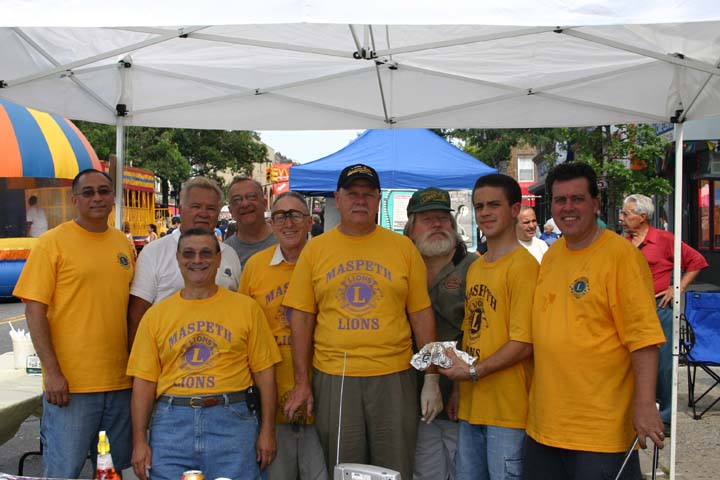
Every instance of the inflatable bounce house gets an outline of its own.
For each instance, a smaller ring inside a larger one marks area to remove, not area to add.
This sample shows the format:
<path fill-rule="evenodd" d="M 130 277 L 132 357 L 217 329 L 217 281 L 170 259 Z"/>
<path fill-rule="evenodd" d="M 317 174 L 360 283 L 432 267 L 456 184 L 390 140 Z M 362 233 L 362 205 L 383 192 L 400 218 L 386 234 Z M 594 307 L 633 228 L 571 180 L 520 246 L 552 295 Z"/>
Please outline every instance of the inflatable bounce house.
<path fill-rule="evenodd" d="M 93 149 L 79 129 L 66 118 L 27 108 L 0 98 L 0 206 L 0 298 L 9 298 L 30 251 L 37 239 L 33 237 L 38 232 L 31 229 L 27 219 L 34 217 L 27 214 L 32 207 L 35 212 L 41 211 L 45 221 L 34 221 L 35 227 L 51 228 L 73 217 L 71 199 L 71 181 L 77 173 L 88 168 L 103 169 Z"/>

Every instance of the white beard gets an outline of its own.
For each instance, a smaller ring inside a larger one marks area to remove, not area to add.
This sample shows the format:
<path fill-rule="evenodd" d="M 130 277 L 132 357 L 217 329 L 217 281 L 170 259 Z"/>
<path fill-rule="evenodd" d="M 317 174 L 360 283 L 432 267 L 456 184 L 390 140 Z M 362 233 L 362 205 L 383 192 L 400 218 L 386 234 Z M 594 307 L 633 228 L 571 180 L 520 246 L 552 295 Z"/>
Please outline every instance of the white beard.
<path fill-rule="evenodd" d="M 445 256 L 455 249 L 457 241 L 455 235 L 453 233 L 443 230 L 439 231 L 433 231 L 427 232 L 417 240 L 416 245 L 421 254 L 426 257 Z M 439 233 L 443 234 L 443 238 L 438 238 L 430 239 L 429 236 Z"/>

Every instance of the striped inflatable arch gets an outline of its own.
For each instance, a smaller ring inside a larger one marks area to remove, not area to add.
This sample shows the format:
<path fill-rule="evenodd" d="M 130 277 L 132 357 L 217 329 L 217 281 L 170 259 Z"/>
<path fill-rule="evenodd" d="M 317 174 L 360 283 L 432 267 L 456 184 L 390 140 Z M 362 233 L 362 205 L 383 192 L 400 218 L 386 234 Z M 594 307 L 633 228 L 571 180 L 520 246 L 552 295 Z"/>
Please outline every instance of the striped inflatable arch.
<path fill-rule="evenodd" d="M 0 177 L 10 178 L 25 177 L 48 178 L 72 178 L 81 171 L 88 168 L 103 170 L 93 149 L 83 134 L 72 122 L 63 117 L 27 108 L 0 98 Z"/>

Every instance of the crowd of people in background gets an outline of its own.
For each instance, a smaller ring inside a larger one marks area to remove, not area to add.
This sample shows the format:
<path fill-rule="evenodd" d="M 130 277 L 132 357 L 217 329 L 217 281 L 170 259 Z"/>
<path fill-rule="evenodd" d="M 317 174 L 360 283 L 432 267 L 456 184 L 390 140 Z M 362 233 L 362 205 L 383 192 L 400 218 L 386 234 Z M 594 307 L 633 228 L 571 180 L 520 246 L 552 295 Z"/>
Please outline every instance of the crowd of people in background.
<path fill-rule="evenodd" d="M 448 192 L 433 186 L 414 192 L 407 206 L 407 222 L 402 235 L 376 225 L 382 189 L 377 171 L 365 164 L 350 165 L 341 171 L 334 196 L 340 223 L 329 230 L 300 194 L 290 191 L 277 196 L 270 206 L 262 185 L 250 177 L 235 177 L 225 193 L 213 180 L 196 176 L 182 186 L 178 216 L 163 237 L 152 224 L 138 256 L 128 223 L 120 230 L 107 227 L 115 193 L 109 176 L 93 169 L 80 172 L 72 183 L 72 200 L 77 217 L 42 234 L 43 222 L 35 196 L 28 199 L 27 231 L 40 237 L 13 292 L 26 303 L 26 318 L 44 373 L 42 433 L 44 477 L 78 478 L 88 453 L 95 459 L 97 430 L 107 430 L 116 469 L 131 468 L 140 479 L 178 480 L 186 470 L 202 470 L 207 478 L 332 479 L 335 462 L 376 465 L 399 472 L 403 479 L 572 480 L 615 478 L 636 435 L 641 446 L 662 445 L 669 432 L 670 372 L 672 234 L 652 227 L 653 200 L 638 194 L 627 196 L 620 216 L 625 238 L 600 226 L 599 195 L 594 171 L 586 163 L 568 162 L 556 166 L 547 176 L 552 216 L 540 228 L 534 208 L 523 206 L 520 185 L 511 177 L 496 173 L 479 178 L 472 189 L 472 209 L 483 239 L 477 253 L 467 251 Z M 450 361 L 419 372 L 410 367 L 413 353 L 436 342 L 456 342 L 442 351 Z M 708 262 L 683 243 L 681 290 L 686 289 Z M 631 448 L 621 480 L 640 479 L 639 457 Z M 226 197 L 234 222 L 218 221 Z M 461 352 L 477 359 L 470 364 L 461 359 Z"/>

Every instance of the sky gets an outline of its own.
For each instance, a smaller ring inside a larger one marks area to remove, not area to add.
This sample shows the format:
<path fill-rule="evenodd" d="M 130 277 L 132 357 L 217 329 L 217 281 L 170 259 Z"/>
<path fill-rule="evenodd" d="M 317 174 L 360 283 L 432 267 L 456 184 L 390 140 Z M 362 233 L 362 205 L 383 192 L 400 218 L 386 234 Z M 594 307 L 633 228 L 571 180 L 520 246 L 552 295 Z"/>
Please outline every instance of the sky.
<path fill-rule="evenodd" d="M 322 131 L 258 131 L 263 142 L 278 152 L 295 162 L 304 163 L 322 158 L 343 148 L 357 138 L 364 130 L 326 130 Z"/>

